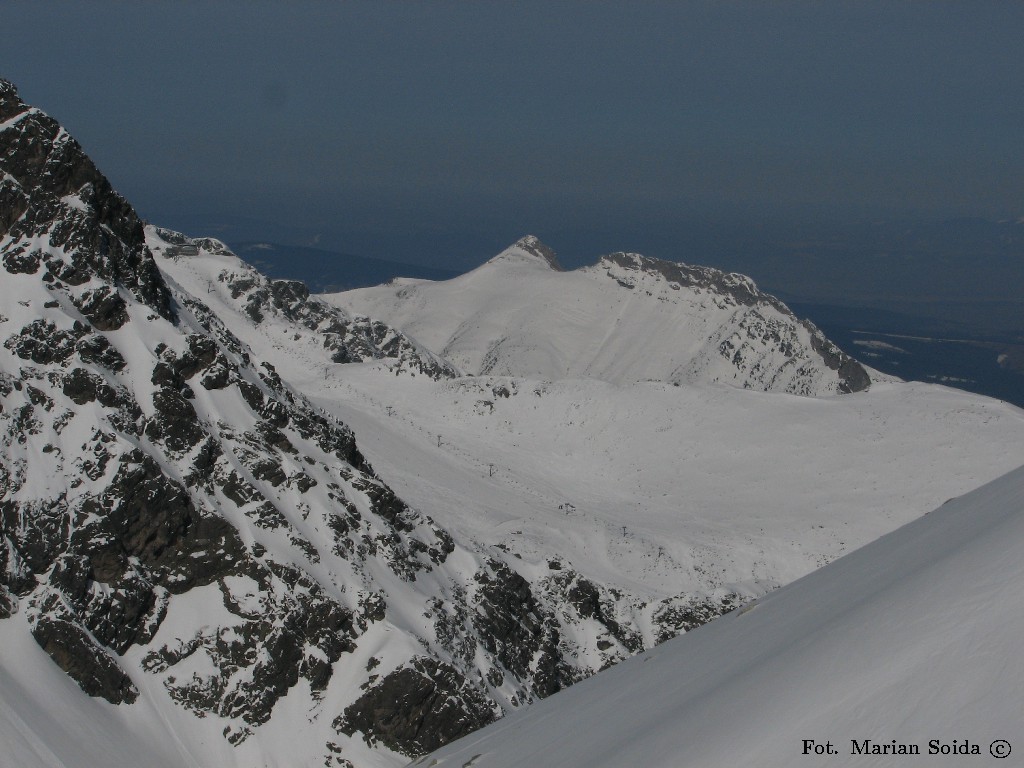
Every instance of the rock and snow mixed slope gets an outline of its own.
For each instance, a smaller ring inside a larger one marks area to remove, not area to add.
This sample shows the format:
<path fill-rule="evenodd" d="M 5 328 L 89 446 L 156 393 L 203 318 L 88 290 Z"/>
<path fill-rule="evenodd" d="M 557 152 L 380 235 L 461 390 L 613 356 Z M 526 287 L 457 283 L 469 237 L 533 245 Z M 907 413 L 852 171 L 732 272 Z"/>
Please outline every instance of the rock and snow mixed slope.
<path fill-rule="evenodd" d="M 192 238 L 163 228 L 147 226 L 146 243 L 164 266 L 163 273 L 180 279 L 183 292 L 200 297 L 217 315 L 232 318 L 241 315 L 241 322 L 232 323 L 243 338 L 259 347 L 286 347 L 296 356 L 304 355 L 309 365 L 387 360 L 391 371 L 425 375 L 431 378 L 452 378 L 461 374 L 458 370 L 409 338 L 381 322 L 362 316 L 354 316 L 311 295 L 304 283 L 288 280 L 270 280 L 235 255 L 221 242 L 211 238 Z"/>
<path fill-rule="evenodd" d="M 990 744 L 1001 739 L 1020 752 L 1024 669 L 1018 662 L 1024 630 L 1024 467 L 954 500 L 920 519 L 778 591 L 510 717 L 412 764 L 416 766 L 495 768 L 616 768 L 628 764 L 652 768 L 757 766 L 787 768 L 805 761 L 815 765 L 969 765 L 974 748 L 979 762 L 991 761 Z M 824 750 L 830 741 L 836 755 L 804 757 L 805 738 Z M 916 746 L 921 756 L 895 757 L 901 746 L 906 753 Z"/>
<path fill-rule="evenodd" d="M 387 643 L 390 626 L 408 612 L 413 626 L 424 625 L 427 601 L 473 575 L 475 559 L 462 551 L 459 566 L 445 566 L 456 547 L 447 533 L 396 497 L 360 454 L 350 430 L 297 393 L 223 325 L 202 302 L 166 283 L 146 243 L 143 224 L 56 121 L 22 103 L 12 85 L 0 80 L 0 153 L 3 205 L 0 380 L 0 617 L 25 633 L 87 694 L 136 711 L 179 709 L 203 733 L 236 745 L 236 764 L 251 765 L 274 753 L 261 729 L 275 713 L 313 723 L 302 745 L 278 747 L 288 759 L 335 759 L 357 728 L 359 687 L 374 666 L 406 663 L 419 654 L 422 686 L 456 701 L 450 712 L 411 717 L 414 730 L 428 722 L 420 742 L 389 742 L 408 752 L 492 718 L 498 705 L 467 684 L 463 674 L 404 631 L 398 643 Z M 376 355 L 378 335 L 403 362 L 416 353 L 384 329 L 340 325 L 324 331 L 325 348 L 336 356 Z M 11 669 L 29 661 L 5 652 L 3 663 Z M 37 761 L 47 762 L 45 733 L 39 735 Z M 197 743 L 181 737 L 185 755 Z M 532 681 L 514 691 L 531 694 Z"/>
<path fill-rule="evenodd" d="M 865 369 L 832 344 L 810 323 L 798 320 L 782 302 L 762 292 L 745 276 L 620 253 L 603 257 L 596 265 L 569 272 L 560 269 L 552 251 L 529 235 L 471 273 L 443 282 L 403 279 L 381 286 L 326 296 L 333 304 L 378 318 L 406 332 L 469 373 L 544 378 L 594 378 L 618 384 L 640 381 L 661 381 L 670 383 L 721 382 L 742 388 L 810 395 L 861 391 L 871 382 Z"/>
<path fill-rule="evenodd" d="M 616 277 L 554 272 L 554 259 L 535 241 L 526 241 L 475 273 L 496 303 L 489 273 L 526 270 L 517 290 L 543 292 L 551 275 L 573 274 L 583 298 L 694 293 L 671 345 L 657 345 L 665 321 L 640 298 L 634 312 L 657 329 L 644 335 L 631 312 L 620 315 L 626 331 L 567 381 L 493 375 L 466 377 L 429 342 L 308 295 L 300 284 L 266 280 L 217 243 L 144 226 L 65 132 L 0 80 L 0 441 L 0 737 L 23 765 L 394 766 L 706 620 L 732 605 L 770 590 L 1010 468 L 1024 441 L 1024 413 L 1007 405 L 936 387 L 884 383 L 859 394 L 811 398 L 721 386 L 817 393 L 859 388 L 858 367 L 737 277 L 620 257 L 600 267 Z M 695 314 L 703 301 L 728 332 L 693 342 Z M 686 387 L 678 347 L 715 350 Z M 547 360 L 573 353 L 557 333 L 531 337 Z M 571 322 L 563 329 L 571 343 L 599 345 Z M 736 342 L 721 376 L 715 371 L 728 338 Z M 507 343 L 495 355 L 521 370 Z M 625 357 L 643 342 L 651 360 Z M 512 300 L 493 308 L 504 323 Z"/>
<path fill-rule="evenodd" d="M 81 716 L 116 742 L 101 754 L 82 749 L 60 762 L 109 765 L 121 742 L 130 750 L 140 744 L 109 729 L 127 723 L 135 733 L 167 732 L 153 741 L 151 765 L 205 762 L 218 765 L 388 764 L 439 745 L 536 696 L 546 695 L 594 671 L 594 659 L 575 660 L 578 645 L 619 625 L 610 617 L 586 623 L 601 594 L 570 575 L 541 595 L 497 553 L 470 549 L 395 495 L 364 459 L 349 428 L 302 396 L 198 298 L 161 273 L 146 238 L 182 253 L 201 249 L 218 280 L 204 294 L 234 307 L 256 339 L 271 326 L 290 330 L 281 347 L 329 361 L 383 360 L 387 375 L 433 381 L 455 371 L 382 324 L 351 317 L 309 298 L 294 284 L 270 284 L 226 255 L 228 271 L 214 257 L 221 246 L 147 230 L 57 122 L 22 103 L 10 83 L 0 82 L 0 151 L 5 219 L 0 239 L 3 266 L 0 365 L 0 616 L 8 637 L 3 662 L 16 691 L 33 691 L 21 674 L 45 654 L 86 693 L 99 699 Z M 3 720 L 27 751 L 21 765 L 52 764 L 56 745 L 74 742 L 38 729 L 34 699 L 9 695 Z"/>

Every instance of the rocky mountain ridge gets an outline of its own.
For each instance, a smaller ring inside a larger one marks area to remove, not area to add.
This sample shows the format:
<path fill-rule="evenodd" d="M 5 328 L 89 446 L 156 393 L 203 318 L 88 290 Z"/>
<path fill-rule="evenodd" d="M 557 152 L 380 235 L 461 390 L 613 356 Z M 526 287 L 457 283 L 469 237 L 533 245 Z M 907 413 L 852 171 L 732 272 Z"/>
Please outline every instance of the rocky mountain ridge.
<path fill-rule="evenodd" d="M 373 360 L 390 360 L 394 372 L 418 373 L 434 379 L 458 377 L 461 372 L 411 339 L 380 322 L 361 316 L 354 316 L 313 296 L 302 282 L 291 280 L 270 280 L 240 259 L 224 244 L 212 238 L 194 238 L 162 228 L 150 226 L 146 228 L 147 243 L 154 254 L 171 258 L 183 267 L 175 273 L 180 277 L 187 275 L 192 278 L 189 288 L 209 304 L 213 293 L 234 313 L 242 313 L 256 329 L 263 325 L 285 325 L 293 331 L 290 341 L 315 348 L 314 356 L 326 363 L 355 363 Z M 191 259 L 201 257 L 204 269 L 199 271 L 189 269 Z M 215 261 L 220 268 L 215 275 L 209 275 L 209 265 Z"/>
<path fill-rule="evenodd" d="M 635 274 L 653 276 L 664 279 L 668 285 L 716 294 L 739 307 L 747 307 L 752 310 L 741 318 L 734 329 L 724 330 L 718 334 L 717 354 L 729 359 L 739 368 L 745 352 L 758 342 L 778 345 L 789 358 L 784 365 L 791 366 L 795 359 L 803 374 L 798 373 L 795 379 L 807 381 L 812 375 L 812 366 L 823 365 L 836 373 L 835 391 L 841 395 L 861 391 L 870 386 L 871 378 L 863 366 L 825 337 L 823 333 L 808 320 L 799 320 L 787 306 L 777 298 L 760 290 L 748 276 L 715 269 L 649 258 L 638 254 L 620 252 L 602 257 L 594 269 L 602 269 L 626 288 L 636 289 Z M 761 383 L 766 390 L 771 391 L 778 377 L 784 375 L 781 367 L 769 378 L 757 374 L 756 365 L 749 368 L 750 380 Z M 790 383 L 787 390 L 799 394 L 810 394 L 807 389 L 801 391 L 798 384 Z M 810 352 L 801 338 L 805 330 L 809 340 Z M 773 318 L 761 308 L 774 310 L 780 318 Z M 699 364 L 692 369 L 695 375 Z"/>
<path fill-rule="evenodd" d="M 321 561 L 318 546 L 357 563 L 373 558 L 403 579 L 443 561 L 451 547 L 450 538 L 402 504 L 365 464 L 347 427 L 326 417 L 283 383 L 271 366 L 260 363 L 195 298 L 172 295 L 145 244 L 143 224 L 53 120 L 20 104 L 11 85 L 0 90 L 4 187 L 22 212 L 0 235 L 11 315 L 0 318 L 6 329 L 1 383 L 4 459 L 0 472 L 0 520 L 3 526 L 0 608 L 5 616 L 24 608 L 38 644 L 87 692 L 117 703 L 135 701 L 139 690 L 115 657 L 154 639 L 175 596 L 218 583 L 229 603 L 228 579 L 252 579 L 267 596 L 267 611 L 258 617 L 237 609 L 233 643 L 209 646 L 219 676 L 167 684 L 172 696 L 197 709 L 230 713 L 251 726 L 266 720 L 276 700 L 304 674 L 316 688 L 330 679 L 330 665 L 380 609 L 372 592 L 340 602 L 341 581 L 324 586 L 302 570 Z M 195 652 L 199 638 L 185 639 L 186 653 L 157 650 L 149 671 L 169 668 Z M 332 533 L 330 547 L 310 541 L 310 528 Z M 288 560 L 276 561 L 265 554 L 275 549 L 289 553 Z"/>

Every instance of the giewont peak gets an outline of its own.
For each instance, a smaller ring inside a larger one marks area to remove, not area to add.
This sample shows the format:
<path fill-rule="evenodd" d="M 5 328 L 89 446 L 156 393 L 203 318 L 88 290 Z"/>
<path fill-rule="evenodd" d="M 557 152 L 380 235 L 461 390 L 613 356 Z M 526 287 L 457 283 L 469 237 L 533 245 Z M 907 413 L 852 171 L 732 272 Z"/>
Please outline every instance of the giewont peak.
<path fill-rule="evenodd" d="M 507 248 L 489 262 L 526 261 L 533 261 L 538 260 L 551 270 L 560 272 L 565 271 L 559 262 L 553 249 L 546 245 L 533 235 L 528 235 L 519 239 L 511 246 Z"/>

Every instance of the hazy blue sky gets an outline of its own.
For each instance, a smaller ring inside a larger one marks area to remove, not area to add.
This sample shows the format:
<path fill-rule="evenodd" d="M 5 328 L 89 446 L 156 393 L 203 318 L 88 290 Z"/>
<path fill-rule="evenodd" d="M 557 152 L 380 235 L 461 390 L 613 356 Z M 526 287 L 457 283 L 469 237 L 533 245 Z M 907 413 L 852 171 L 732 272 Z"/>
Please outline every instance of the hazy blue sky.
<path fill-rule="evenodd" d="M 146 219 L 189 231 L 311 242 L 366 255 L 416 261 L 450 256 L 456 263 L 474 263 L 527 231 L 534 232 L 571 257 L 626 248 L 665 257 L 689 258 L 675 248 L 695 226 L 722 226 L 745 231 L 770 222 L 855 220 L 864 217 L 1024 217 L 1024 2 L 882 2 L 552 3 L 251 3 L 5 2 L 0 73 L 17 84 L 23 97 L 61 119 Z"/>

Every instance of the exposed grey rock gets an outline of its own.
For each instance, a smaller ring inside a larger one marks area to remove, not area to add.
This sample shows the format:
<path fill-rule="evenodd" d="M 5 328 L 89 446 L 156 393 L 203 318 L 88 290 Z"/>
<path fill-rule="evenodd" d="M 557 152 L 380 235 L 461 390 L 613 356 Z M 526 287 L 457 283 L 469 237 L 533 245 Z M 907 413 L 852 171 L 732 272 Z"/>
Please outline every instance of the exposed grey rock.
<path fill-rule="evenodd" d="M 97 289 L 85 291 L 81 296 L 73 299 L 79 310 L 88 318 L 95 329 L 102 331 L 108 331 L 120 329 L 128 320 L 127 306 L 125 302 L 116 291 L 108 286 Z"/>
<path fill-rule="evenodd" d="M 21 250 L 12 250 L 4 255 L 3 260 L 3 264 L 8 273 L 13 274 L 35 274 L 39 269 L 41 262 L 41 252 L 37 250 L 28 252 Z"/>
<path fill-rule="evenodd" d="M 114 372 L 122 371 L 126 365 L 125 359 L 116 348 L 112 346 L 107 338 L 100 334 L 90 334 L 76 342 L 76 348 L 82 361 L 86 363 L 93 363 Z"/>
<path fill-rule="evenodd" d="M 247 559 L 237 565 L 233 572 L 251 578 L 259 585 L 263 610 L 253 613 L 238 601 L 225 581 L 219 582 L 226 609 L 240 619 L 234 626 L 211 629 L 188 640 L 184 645 L 160 647 L 147 654 L 143 665 L 151 672 L 173 671 L 176 665 L 197 653 L 205 654 L 216 671 L 210 676 L 186 679 L 166 678 L 169 691 L 174 698 L 197 714 L 216 713 L 226 717 L 239 717 L 252 726 L 258 726 L 270 718 L 274 705 L 301 678 L 307 680 L 314 691 L 323 691 L 333 674 L 333 666 L 344 652 L 351 651 L 355 634 L 352 612 L 325 595 L 316 583 L 298 570 L 285 566 L 269 566 L 255 559 Z"/>
<path fill-rule="evenodd" d="M 90 372 L 83 368 L 77 367 L 64 376 L 62 392 L 71 400 L 79 406 L 99 399 L 103 405 L 112 406 L 117 405 L 117 392 L 100 376 Z"/>
<path fill-rule="evenodd" d="M 408 581 L 442 563 L 454 547 L 451 537 L 395 496 L 362 457 L 351 431 L 295 393 L 269 364 L 254 360 L 245 346 L 195 297 L 173 298 L 145 246 L 141 222 L 54 121 L 21 105 L 10 87 L 0 87 L 0 110 L 25 115 L 2 132 L 0 166 L 5 201 L 3 261 L 6 274 L 46 284 L 45 314 L 6 335 L 3 352 L 24 365 L 0 373 L 0 443 L 0 618 L 25 609 L 36 641 L 87 693 L 125 704 L 139 695 L 119 657 L 132 647 L 151 644 L 176 596 L 217 585 L 234 623 L 179 638 L 170 645 L 146 648 L 146 674 L 157 675 L 172 697 L 198 714 L 240 719 L 246 726 L 229 728 L 225 737 L 236 744 L 269 719 L 279 699 L 304 679 L 315 697 L 323 694 L 342 655 L 352 650 L 359 635 L 388 614 L 386 599 L 359 586 L 379 566 Z M 296 524 L 317 515 L 353 569 L 351 584 L 332 584 L 333 594 L 301 568 L 267 559 L 265 546 L 244 546 L 237 522 L 288 543 L 300 562 L 317 563 L 322 554 Z M 256 274 L 250 286 L 241 279 L 231 290 L 247 292 L 256 311 L 290 313 L 313 328 L 339 321 L 338 312 L 311 299 L 302 285 L 270 283 Z M 334 340 L 352 357 L 406 354 L 419 366 L 416 349 L 384 326 L 361 320 Z M 137 312 L 158 325 L 161 343 L 152 348 L 149 361 L 129 366 L 123 344 L 131 333 L 134 361 L 146 346 L 147 327 L 128 322 Z M 235 402 L 241 423 L 204 411 L 195 384 Z M 33 448 L 48 456 L 51 482 L 30 490 L 27 452 Z M 73 445 L 60 437 L 67 424 L 84 419 L 90 413 L 87 442 Z M 178 675 L 178 666 L 197 653 L 208 657 L 211 675 Z M 348 587 L 361 591 L 354 608 L 336 599 Z M 45 238 L 59 246 L 41 252 L 27 246 Z M 197 247 L 229 254 L 224 245 L 201 240 Z M 257 597 L 238 595 L 238 583 L 252 583 Z M 314 505 L 301 500 L 331 483 Z M 422 371 L 436 362 L 424 357 Z"/>
<path fill-rule="evenodd" d="M 50 320 L 37 319 L 28 324 L 16 334 L 11 336 L 5 341 L 4 346 L 22 359 L 41 365 L 66 362 L 74 353 L 76 343 L 87 331 L 81 324 L 76 324 L 69 328 L 60 329 Z"/>
<path fill-rule="evenodd" d="M 138 697 L 138 691 L 130 679 L 108 652 L 94 642 L 80 625 L 45 613 L 39 617 L 32 630 L 34 638 L 60 668 L 64 670 L 89 695 L 101 697 L 114 704 L 131 703 Z M 42 610 L 52 610 L 52 606 L 43 606 Z"/>
<path fill-rule="evenodd" d="M 411 660 L 410 664 L 393 671 L 372 686 L 336 719 L 334 725 L 342 734 L 353 735 L 359 731 L 370 745 L 378 741 L 392 750 L 411 756 L 416 756 L 430 752 L 493 721 L 495 714 L 486 696 L 451 666 L 427 657 L 419 657 Z"/>
<path fill-rule="evenodd" d="M 527 681 L 532 692 L 541 697 L 546 697 L 574 682 L 577 675 L 562 656 L 559 646 L 560 636 L 557 622 L 540 606 L 527 581 L 501 561 L 491 559 L 488 563 L 488 569 L 479 571 L 473 578 L 479 585 L 476 593 L 473 625 L 480 638 L 480 643 L 500 664 L 519 680 Z"/>
<path fill-rule="evenodd" d="M 737 606 L 739 599 L 736 595 L 728 595 L 717 600 L 686 597 L 663 599 L 653 614 L 653 619 L 657 628 L 657 642 L 659 643 L 702 625 L 722 614 L 727 613 Z"/>
<path fill-rule="evenodd" d="M 161 441 L 172 451 L 181 452 L 193 447 L 204 437 L 205 433 L 198 421 L 198 416 L 193 406 L 179 391 L 171 387 L 162 387 L 153 394 L 153 402 L 157 413 L 147 424 L 146 433 L 151 439 Z"/>
<path fill-rule="evenodd" d="M 74 140 L 49 116 L 24 104 L 13 87 L 6 80 L 0 90 L 0 113 L 7 119 L 22 116 L 14 127 L 0 132 L 0 156 L 4 172 L 14 180 L 7 185 L 8 197 L 17 192 L 0 229 L 0 236 L 9 235 L 15 242 L 46 233 L 53 250 L 48 257 L 48 273 L 53 277 L 73 284 L 78 277 L 91 275 L 127 289 L 141 302 L 168 319 L 173 319 L 169 292 L 145 244 L 142 222 L 124 199 L 115 192 Z M 84 204 L 79 207 L 63 201 L 68 196 L 76 196 Z"/>

